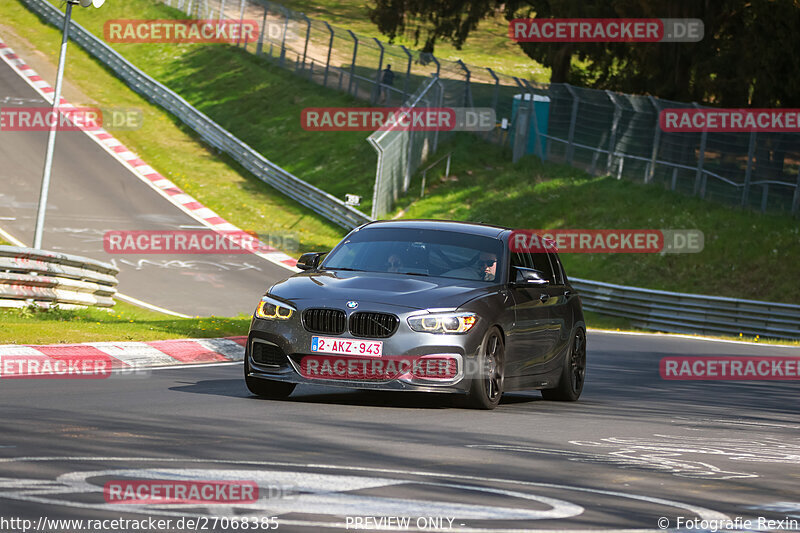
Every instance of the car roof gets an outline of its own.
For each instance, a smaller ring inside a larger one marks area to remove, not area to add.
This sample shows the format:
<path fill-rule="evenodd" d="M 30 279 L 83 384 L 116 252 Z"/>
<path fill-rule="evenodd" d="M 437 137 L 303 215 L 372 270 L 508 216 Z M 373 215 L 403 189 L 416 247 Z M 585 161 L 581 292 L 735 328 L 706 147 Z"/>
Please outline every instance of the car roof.
<path fill-rule="evenodd" d="M 413 219 L 407 219 L 405 220 L 384 220 L 371 222 L 361 227 L 361 229 L 383 227 L 397 229 L 415 229 L 447 231 L 498 238 L 510 228 L 477 223 L 445 220 Z"/>

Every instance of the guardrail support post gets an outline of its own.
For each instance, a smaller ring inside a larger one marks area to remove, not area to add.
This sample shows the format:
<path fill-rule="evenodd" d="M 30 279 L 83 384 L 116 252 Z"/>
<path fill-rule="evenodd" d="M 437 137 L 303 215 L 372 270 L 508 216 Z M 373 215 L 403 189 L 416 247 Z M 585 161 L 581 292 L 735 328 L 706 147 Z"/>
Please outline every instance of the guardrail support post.
<path fill-rule="evenodd" d="M 653 180 L 657 158 L 661 137 L 661 131 L 659 119 L 660 107 L 656 99 L 652 96 L 648 96 L 648 97 L 656 111 L 655 130 L 650 164 L 645 179 L 645 183 L 649 183 Z"/>
<path fill-rule="evenodd" d="M 355 82 L 355 90 L 357 93 L 357 81 L 355 78 L 355 72 L 358 50 L 358 46 L 359 42 L 357 37 L 351 30 L 347 30 L 353 40 L 354 44 L 353 50 L 352 61 L 350 72 L 350 77 L 348 85 L 348 94 L 356 94 L 353 92 L 354 80 Z"/>
<path fill-rule="evenodd" d="M 607 89 L 605 93 L 614 106 L 614 111 L 613 120 L 610 132 L 609 145 L 606 166 L 606 173 L 609 174 L 612 172 L 614 153 L 615 153 L 617 132 L 620 119 L 621 119 L 622 109 L 618 102 L 614 93 Z"/>
<path fill-rule="evenodd" d="M 750 136 L 744 185 L 743 186 L 742 199 L 741 203 L 742 207 L 746 207 L 749 199 L 749 194 L 753 165 L 756 142 L 756 132 L 752 131 Z"/>
<path fill-rule="evenodd" d="M 329 45 L 327 55 L 323 84 L 324 87 L 327 87 L 328 76 L 329 72 L 330 62 L 334 37 L 334 32 L 332 28 L 328 22 L 323 21 L 328 30 L 330 34 Z"/>
<path fill-rule="evenodd" d="M 383 63 L 385 51 L 383 44 L 376 38 L 372 38 L 378 46 L 380 50 L 379 63 L 376 74 L 376 78 L 373 89 L 372 94 L 371 101 L 371 105 L 375 105 L 377 100 L 380 96 L 381 88 L 381 78 L 383 67 Z"/>
<path fill-rule="evenodd" d="M 402 45 L 400 45 L 407 57 L 407 61 L 406 76 L 404 81 L 403 90 L 403 102 L 408 98 L 408 89 L 410 81 L 411 68 L 413 57 L 412 55 L 406 47 Z"/>
<path fill-rule="evenodd" d="M 579 97 L 572 87 L 568 84 L 564 84 L 573 99 L 570 122 L 568 137 L 568 143 L 566 157 L 567 164 L 572 165 L 574 154 L 574 137 L 577 118 L 577 114 L 579 105 Z"/>

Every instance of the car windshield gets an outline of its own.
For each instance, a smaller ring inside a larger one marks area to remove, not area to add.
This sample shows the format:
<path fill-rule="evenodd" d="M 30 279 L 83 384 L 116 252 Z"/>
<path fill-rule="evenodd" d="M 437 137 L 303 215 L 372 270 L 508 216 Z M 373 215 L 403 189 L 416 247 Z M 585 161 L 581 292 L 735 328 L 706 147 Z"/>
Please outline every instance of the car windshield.
<path fill-rule="evenodd" d="M 346 270 L 393 273 L 423 276 L 433 276 L 487 282 L 494 281 L 502 271 L 503 247 L 500 239 L 456 232 L 431 230 L 386 228 L 368 228 L 352 234 L 327 257 L 320 268 L 327 270 Z"/>

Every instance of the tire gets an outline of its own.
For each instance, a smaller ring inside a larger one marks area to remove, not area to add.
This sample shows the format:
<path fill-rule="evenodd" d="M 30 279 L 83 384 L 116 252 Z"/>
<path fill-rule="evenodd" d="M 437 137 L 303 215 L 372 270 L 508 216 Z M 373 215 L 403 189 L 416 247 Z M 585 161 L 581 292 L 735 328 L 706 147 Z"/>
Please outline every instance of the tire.
<path fill-rule="evenodd" d="M 248 389 L 251 393 L 260 397 L 270 399 L 284 399 L 290 396 L 297 384 L 293 383 L 288 383 L 275 381 L 252 377 L 248 375 L 250 370 L 247 356 L 245 357 L 244 368 L 245 382 Z"/>
<path fill-rule="evenodd" d="M 481 370 L 481 374 L 471 380 L 470 387 L 466 400 L 469 407 L 476 409 L 490 410 L 496 408 L 500 401 L 503 393 L 504 377 L 504 344 L 502 336 L 498 328 L 492 327 L 487 333 L 482 343 L 478 360 L 478 366 Z"/>
<path fill-rule="evenodd" d="M 569 350 L 564 359 L 564 364 L 557 388 L 545 389 L 541 391 L 542 395 L 545 400 L 563 401 L 577 401 L 581 394 L 585 382 L 586 362 L 586 338 L 584 329 L 578 329 L 573 337 Z"/>

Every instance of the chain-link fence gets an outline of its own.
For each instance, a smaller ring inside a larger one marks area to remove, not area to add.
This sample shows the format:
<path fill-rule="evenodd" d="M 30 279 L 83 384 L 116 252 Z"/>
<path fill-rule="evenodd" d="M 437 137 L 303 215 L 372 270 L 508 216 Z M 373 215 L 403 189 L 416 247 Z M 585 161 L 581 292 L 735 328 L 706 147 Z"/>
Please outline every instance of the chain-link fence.
<path fill-rule="evenodd" d="M 567 163 L 595 174 L 610 174 L 665 187 L 704 198 L 757 209 L 800 211 L 800 135 L 783 133 L 667 133 L 660 130 L 658 120 L 659 109 L 697 106 L 654 98 L 555 84 L 547 86 L 515 77 L 495 73 L 492 69 L 437 59 L 435 56 L 380 42 L 305 16 L 268 0 L 160 0 L 198 18 L 260 21 L 260 33 L 257 44 L 239 43 L 247 50 L 273 58 L 278 64 L 324 86 L 335 88 L 375 105 L 398 106 L 416 97 L 434 75 L 442 81 L 440 103 L 447 107 L 492 107 L 499 121 L 508 123 L 508 128 L 480 135 L 496 143 L 511 142 L 515 159 L 526 153 L 535 153 L 543 159 Z M 400 135 L 391 143 L 383 131 L 370 138 L 382 138 L 384 149 L 379 158 L 376 188 L 388 196 L 374 203 L 378 213 L 389 212 L 387 206 L 407 187 L 408 178 L 420 164 L 412 154 L 425 154 L 432 148 L 427 135 Z M 393 85 L 382 85 L 383 73 L 389 64 L 395 74 Z M 385 173 L 403 177 L 400 185 Z M 380 182 L 396 184 L 384 187 Z"/>
<path fill-rule="evenodd" d="M 415 131 L 410 128 L 396 127 L 399 121 L 395 121 L 393 125 L 384 130 L 376 131 L 367 139 L 378 153 L 378 159 L 371 217 L 380 218 L 390 212 L 400 196 L 407 193 L 411 185 L 411 178 L 430 154 L 435 153 L 442 138 L 447 133 L 436 130 L 428 131 Z M 441 107 L 445 91 L 444 85 L 438 77 L 433 76 L 412 96 L 403 108 L 402 113 L 411 113 L 414 108 Z"/>
<path fill-rule="evenodd" d="M 785 133 L 717 133 L 713 132 L 671 133 L 662 131 L 659 122 L 659 111 L 670 108 L 702 108 L 697 105 L 659 99 L 651 96 L 639 96 L 588 89 L 553 83 L 550 87 L 531 90 L 536 102 L 531 108 L 529 96 L 521 105 L 522 120 L 514 120 L 514 151 L 516 159 L 523 153 L 538 153 L 544 159 L 566 163 L 584 169 L 592 174 L 610 174 L 641 182 L 658 184 L 669 189 L 704 198 L 763 211 L 778 210 L 797 212 L 800 202 L 800 135 Z M 545 125 L 526 118 L 538 107 L 546 107 L 549 117 Z M 543 148 L 536 152 L 536 137 L 542 139 Z"/>

